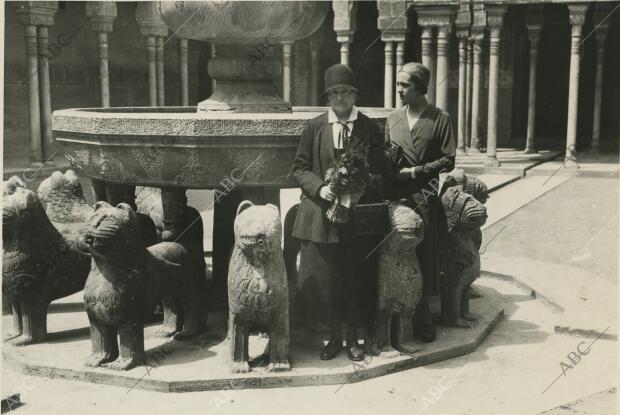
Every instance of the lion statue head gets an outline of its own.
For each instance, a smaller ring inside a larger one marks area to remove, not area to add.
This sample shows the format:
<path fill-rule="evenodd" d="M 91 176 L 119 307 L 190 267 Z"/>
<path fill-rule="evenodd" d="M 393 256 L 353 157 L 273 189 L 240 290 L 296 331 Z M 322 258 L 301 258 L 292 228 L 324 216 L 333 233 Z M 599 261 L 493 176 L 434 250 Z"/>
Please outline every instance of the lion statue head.
<path fill-rule="evenodd" d="M 462 186 L 455 186 L 447 189 L 442 197 L 442 202 L 446 214 L 448 229 L 450 231 L 460 228 L 474 229 L 478 229 L 485 224 L 487 218 L 486 207 L 473 196 L 465 192 Z"/>
<path fill-rule="evenodd" d="M 389 239 L 385 244 L 398 251 L 413 251 L 416 247 L 424 239 L 424 224 L 422 219 L 413 209 L 402 203 L 391 203 L 389 209 L 389 214 L 392 231 Z"/>
<path fill-rule="evenodd" d="M 79 179 L 73 170 L 67 170 L 64 174 L 58 170 L 54 172 L 39 185 L 38 192 L 39 198 L 45 207 L 48 216 L 52 222 L 59 223 L 68 223 L 87 222 L 94 210 L 85 201 L 81 185 Z"/>
<path fill-rule="evenodd" d="M 89 220 L 80 240 L 80 248 L 89 252 L 95 257 L 115 258 L 123 260 L 134 257 L 143 247 L 139 223 L 136 214 L 128 204 L 121 203 L 114 207 L 104 201 L 96 202 L 94 212 Z"/>
<path fill-rule="evenodd" d="M 489 196 L 486 184 L 477 178 L 473 176 L 465 174 L 462 169 L 456 169 L 445 177 L 442 188 L 441 195 L 448 189 L 455 186 L 462 186 L 464 192 L 474 196 L 480 203 L 485 204 Z"/>
<path fill-rule="evenodd" d="M 249 201 L 243 201 L 239 206 L 237 210 L 237 215 L 234 224 L 235 242 L 244 253 L 249 257 L 261 260 L 274 254 L 281 250 L 281 241 L 282 229 L 279 210 L 276 206 L 271 204 L 263 205 L 255 205 Z"/>
<path fill-rule="evenodd" d="M 14 176 L 4 183 L 3 196 L 3 214 L 2 225 L 3 248 L 5 252 L 16 250 L 31 250 L 49 240 L 50 230 L 53 226 L 49 220 L 41 203 L 37 196 L 30 190 L 26 188 L 21 180 L 18 177 Z"/>

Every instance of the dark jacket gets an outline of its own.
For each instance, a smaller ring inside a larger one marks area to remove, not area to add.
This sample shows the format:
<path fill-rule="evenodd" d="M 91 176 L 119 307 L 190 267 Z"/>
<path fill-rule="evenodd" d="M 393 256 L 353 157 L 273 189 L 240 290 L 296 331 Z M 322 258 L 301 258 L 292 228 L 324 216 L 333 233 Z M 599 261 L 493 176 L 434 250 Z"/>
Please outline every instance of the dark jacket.
<path fill-rule="evenodd" d="M 325 183 L 324 178 L 327 170 L 335 159 L 333 140 L 332 125 L 328 123 L 328 115 L 325 113 L 309 121 L 304 128 L 293 166 L 293 176 L 301 188 L 302 192 L 300 205 L 292 233 L 294 237 L 319 243 L 339 243 L 338 228 L 324 216 L 331 203 L 320 198 L 319 190 Z M 369 146 L 369 159 L 371 174 L 381 174 L 384 164 L 384 139 L 376 123 L 363 114 L 358 112 L 358 117 L 354 124 L 350 141 L 350 145 L 353 149 L 363 143 Z"/>
<path fill-rule="evenodd" d="M 397 153 L 393 147 L 388 149 L 388 154 L 397 155 L 395 162 L 398 168 L 409 167 L 415 167 L 416 179 L 412 180 L 406 180 L 390 179 L 386 185 L 388 197 L 392 199 L 406 198 L 415 193 L 423 192 L 437 193 L 440 172 L 448 172 L 454 169 L 456 147 L 449 114 L 430 104 L 421 115 L 414 129 L 410 132 L 406 112 L 406 106 L 396 109 L 386 119 L 385 137 L 388 147 L 393 146 L 403 147 Z"/>

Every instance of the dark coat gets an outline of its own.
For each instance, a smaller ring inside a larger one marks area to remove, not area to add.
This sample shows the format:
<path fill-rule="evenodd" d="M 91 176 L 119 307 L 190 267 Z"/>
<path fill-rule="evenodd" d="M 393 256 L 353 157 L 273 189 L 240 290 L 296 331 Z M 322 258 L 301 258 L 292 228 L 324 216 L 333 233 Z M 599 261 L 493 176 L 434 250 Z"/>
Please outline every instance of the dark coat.
<path fill-rule="evenodd" d="M 394 199 L 410 197 L 413 193 L 421 193 L 424 189 L 424 194 L 432 193 L 438 194 L 439 172 L 448 172 L 454 169 L 456 147 L 449 114 L 430 104 L 423 112 L 413 128 L 410 132 L 406 113 L 407 109 L 406 105 L 397 109 L 388 116 L 386 121 L 385 136 L 388 146 L 397 146 L 402 148 L 402 156 L 396 161 L 398 168 L 409 167 L 415 167 L 416 180 L 402 180 L 392 179 L 387 187 L 390 192 L 389 198 Z"/>
<path fill-rule="evenodd" d="M 293 176 L 301 188 L 302 192 L 300 205 L 292 233 L 294 237 L 319 243 L 339 243 L 338 227 L 333 224 L 324 216 L 331 203 L 320 198 L 319 190 L 325 183 L 324 178 L 328 169 L 335 159 L 335 154 L 333 143 L 332 125 L 328 123 L 328 115 L 325 113 L 309 121 L 304 128 L 293 166 Z M 363 143 L 368 145 L 371 174 L 381 174 L 384 164 L 384 139 L 376 123 L 362 113 L 358 113 L 358 117 L 354 124 L 350 141 L 350 145 L 353 149 Z"/>
<path fill-rule="evenodd" d="M 397 200 L 403 198 L 407 199 L 409 204 L 423 219 L 425 226 L 424 238 L 416 249 L 422 270 L 425 297 L 436 294 L 440 291 L 439 266 L 439 237 L 441 230 L 445 225 L 444 213 L 437 196 L 439 187 L 439 173 L 444 171 L 449 172 L 454 168 L 455 158 L 455 142 L 450 121 L 450 115 L 431 104 L 424 111 L 411 131 L 409 129 L 405 106 L 394 111 L 387 117 L 385 135 L 389 154 L 397 156 L 391 160 L 397 165 L 395 171 L 404 167 L 415 167 L 416 179 L 398 179 L 392 176 L 387 180 L 385 192 L 388 199 Z"/>

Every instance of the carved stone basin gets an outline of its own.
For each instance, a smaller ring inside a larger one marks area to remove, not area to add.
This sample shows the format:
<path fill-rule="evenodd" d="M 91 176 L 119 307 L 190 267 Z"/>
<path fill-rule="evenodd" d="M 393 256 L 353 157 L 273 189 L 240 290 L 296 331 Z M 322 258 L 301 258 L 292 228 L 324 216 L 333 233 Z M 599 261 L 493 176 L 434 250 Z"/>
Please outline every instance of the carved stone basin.
<path fill-rule="evenodd" d="M 216 188 L 227 178 L 233 178 L 239 188 L 284 188 L 297 186 L 287 180 L 302 131 L 306 122 L 326 110 L 320 107 L 298 107 L 293 112 L 256 114 L 219 112 L 196 112 L 196 107 L 137 107 L 123 108 L 70 109 L 55 111 L 53 117 L 53 134 L 72 166 L 79 174 L 107 182 L 159 187 Z M 361 108 L 361 110 L 382 125 L 390 110 L 381 108 Z"/>

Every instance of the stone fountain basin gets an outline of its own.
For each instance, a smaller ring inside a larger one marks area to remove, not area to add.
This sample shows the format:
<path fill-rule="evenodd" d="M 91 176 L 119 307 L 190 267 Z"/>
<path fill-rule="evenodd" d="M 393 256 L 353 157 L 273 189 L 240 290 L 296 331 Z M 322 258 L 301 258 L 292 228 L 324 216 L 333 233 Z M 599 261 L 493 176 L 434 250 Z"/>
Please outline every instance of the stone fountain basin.
<path fill-rule="evenodd" d="M 307 121 L 327 110 L 321 107 L 294 107 L 292 112 L 278 113 L 246 113 L 216 112 L 196 113 L 196 107 L 124 107 L 120 108 L 94 108 L 58 110 L 53 113 L 52 122 L 53 136 L 73 168 L 78 174 L 109 182 L 159 187 L 174 186 L 189 188 L 216 188 L 224 181 L 232 178 L 240 188 L 266 187 L 277 188 L 297 187 L 288 178 L 302 131 Z M 383 126 L 387 115 L 393 110 L 381 108 L 360 108 L 360 110 Z"/>

